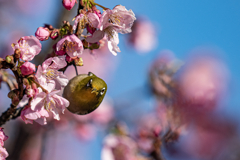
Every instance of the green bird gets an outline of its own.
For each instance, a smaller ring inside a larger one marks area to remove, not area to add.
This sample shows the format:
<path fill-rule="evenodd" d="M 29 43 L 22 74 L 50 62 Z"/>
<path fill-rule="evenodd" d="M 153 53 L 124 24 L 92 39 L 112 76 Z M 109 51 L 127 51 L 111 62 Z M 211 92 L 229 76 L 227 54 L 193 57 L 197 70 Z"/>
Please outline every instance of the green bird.
<path fill-rule="evenodd" d="M 70 103 L 70 104 L 67 108 L 70 112 L 81 115 L 84 115 L 89 113 L 95 110 L 101 103 L 106 93 L 107 89 L 107 85 L 104 80 L 101 79 L 92 73 L 90 72 L 87 74 L 81 74 L 71 79 L 67 85 L 64 89 L 63 93 L 63 97 L 67 99 Z"/>

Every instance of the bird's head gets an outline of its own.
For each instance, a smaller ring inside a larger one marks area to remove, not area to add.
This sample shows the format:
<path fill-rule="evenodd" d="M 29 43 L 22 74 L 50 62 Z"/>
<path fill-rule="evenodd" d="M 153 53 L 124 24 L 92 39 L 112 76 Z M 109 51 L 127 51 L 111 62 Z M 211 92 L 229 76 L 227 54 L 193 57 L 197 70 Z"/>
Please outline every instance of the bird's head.
<path fill-rule="evenodd" d="M 105 95 L 107 88 L 107 84 L 101 79 L 93 74 L 94 73 L 89 72 L 88 75 L 87 82 L 88 80 L 86 87 L 89 88 L 87 89 L 91 91 L 91 93 L 95 93 L 97 97 L 100 97 Z"/>

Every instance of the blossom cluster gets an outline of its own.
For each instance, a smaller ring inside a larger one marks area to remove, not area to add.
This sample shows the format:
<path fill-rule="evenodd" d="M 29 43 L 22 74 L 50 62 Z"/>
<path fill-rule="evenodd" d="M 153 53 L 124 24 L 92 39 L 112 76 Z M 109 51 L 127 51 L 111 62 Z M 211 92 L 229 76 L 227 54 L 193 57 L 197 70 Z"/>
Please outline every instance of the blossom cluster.
<path fill-rule="evenodd" d="M 0 57 L 0 69 L 11 69 L 15 76 L 17 85 L 9 85 L 10 91 L 7 96 L 12 100 L 11 108 L 8 111 L 3 113 L 6 118 L 0 120 L 0 125 L 4 124 L 7 120 L 11 119 L 15 116 L 21 115 L 22 120 L 27 124 L 28 123 L 32 124 L 34 121 L 42 125 L 47 124 L 47 118 L 52 117 L 53 119 L 60 120 L 60 112 L 64 113 L 65 109 L 69 106 L 70 102 L 61 96 L 62 89 L 67 85 L 69 81 L 67 77 L 64 73 L 68 66 L 74 65 L 77 73 L 77 66 L 83 66 L 83 59 L 80 57 L 87 49 L 91 51 L 101 48 L 106 41 L 109 51 L 114 55 L 121 51 L 118 46 L 119 42 L 118 33 L 125 34 L 131 32 L 131 28 L 136 18 L 132 10 L 127 10 L 123 5 L 118 5 L 111 9 L 106 8 L 96 3 L 92 0 L 82 0 L 79 2 L 82 7 L 74 19 L 74 24 L 72 25 L 67 21 L 63 21 L 63 25 L 59 28 L 55 28 L 51 25 L 46 24 L 36 30 L 35 35 L 21 37 L 17 42 L 12 44 L 13 54 L 8 56 L 4 59 Z M 45 60 L 41 65 L 37 66 L 31 62 L 42 50 L 42 46 L 40 41 L 48 40 L 50 38 L 55 41 L 54 45 L 52 47 L 52 54 L 47 55 Z M 93 119 L 104 124 L 110 121 L 112 115 L 111 108 L 92 115 Z M 0 138 L 1 146 L 0 159 L 4 159 L 9 155 L 3 146 L 4 142 L 7 138 L 0 127 Z M 63 0 L 62 3 L 67 10 L 71 10 L 77 2 L 76 0 Z M 79 133 L 86 129 L 85 125 L 79 125 Z M 96 6 L 103 8 L 103 12 L 100 11 Z M 102 113 L 110 114 L 103 118 Z M 0 78 L 0 81 L 7 81 Z M 88 124 L 86 120 L 84 123 Z"/>
<path fill-rule="evenodd" d="M 32 123 L 34 120 L 40 124 L 46 124 L 46 117 L 49 117 L 49 112 L 53 112 L 53 118 L 59 120 L 59 110 L 64 112 L 65 108 L 69 105 L 69 102 L 64 98 L 56 94 L 61 90 L 61 88 L 67 85 L 68 81 L 67 77 L 63 73 L 58 70 L 66 66 L 67 64 L 65 60 L 65 56 L 53 57 L 47 59 L 43 62 L 42 66 L 38 66 L 37 72 L 35 74 L 35 68 L 36 68 L 34 64 L 30 62 L 41 50 L 41 44 L 37 38 L 33 36 L 27 36 L 20 39 L 17 44 L 13 44 L 13 48 L 15 52 L 19 52 L 20 58 L 26 62 L 21 61 L 19 64 L 21 73 L 24 78 L 25 94 L 21 101 L 19 102 L 18 107 L 22 107 L 25 106 L 21 113 L 22 119 L 27 123 Z"/>
<path fill-rule="evenodd" d="M 107 41 L 108 49 L 115 55 L 120 51 L 118 44 L 119 42 L 118 33 L 126 34 L 131 32 L 131 28 L 136 18 L 132 10 L 127 10 L 123 5 L 118 5 L 111 10 L 100 5 L 94 2 L 88 3 L 90 1 L 81 1 L 81 3 L 84 8 L 80 10 L 78 15 L 74 18 L 74 25 L 71 25 L 68 21 L 64 21 L 62 27 L 58 29 L 50 25 L 46 25 L 43 27 L 39 27 L 35 33 L 35 36 L 27 36 L 20 38 L 16 44 L 12 44 L 14 55 L 13 57 L 8 57 L 8 63 L 18 61 L 18 67 L 21 73 L 23 80 L 25 94 L 21 100 L 16 100 L 17 107 L 25 107 L 21 112 L 21 116 L 25 123 L 31 123 L 35 121 L 42 125 L 46 123 L 46 117 L 50 117 L 49 113 L 53 113 L 53 118 L 59 120 L 59 111 L 64 112 L 65 108 L 69 106 L 69 101 L 57 94 L 64 87 L 68 84 L 68 79 L 60 70 L 72 64 L 78 66 L 83 65 L 80 55 L 83 53 L 84 49 L 98 49 L 102 40 Z M 34 57 L 40 53 L 42 47 L 40 42 L 50 38 L 57 41 L 53 46 L 53 53 L 50 58 L 46 59 L 41 66 L 37 66 L 37 72 L 35 65 L 30 62 Z M 69 10 L 73 7 L 76 1 L 71 1 L 63 0 L 62 2 L 64 7 Z M 103 13 L 97 9 L 96 5 L 97 5 L 105 9 Z M 16 97 L 13 92 L 9 97 Z"/>
<path fill-rule="evenodd" d="M 100 45 L 100 40 L 105 39 L 107 43 L 109 50 L 113 55 L 117 55 L 117 52 L 121 52 L 118 46 L 119 40 L 118 33 L 126 34 L 131 32 L 131 28 L 133 23 L 136 19 L 135 15 L 131 10 L 127 10 L 124 6 L 120 5 L 115 6 L 112 10 L 107 8 L 103 13 L 95 7 L 97 6 L 92 4 L 91 8 L 85 9 L 80 10 L 80 14 L 74 18 L 75 21 L 73 27 L 69 22 L 65 22 L 62 28 L 58 29 L 53 29 L 52 26 L 39 27 L 35 34 L 38 39 L 42 41 L 47 40 L 50 36 L 50 38 L 55 39 L 57 35 L 60 35 L 62 38 L 56 45 L 54 49 L 57 55 L 62 55 L 66 54 L 68 59 L 74 59 L 82 54 L 84 49 L 88 49 L 92 50 L 94 49 L 98 49 Z M 63 1 L 65 8 L 69 9 L 69 7 L 67 1 Z M 73 6 L 75 3 L 75 1 L 71 1 Z M 72 34 L 75 30 L 77 34 Z M 55 34 L 55 37 L 52 35 Z M 80 40 L 79 37 L 79 33 L 80 35 Z"/>

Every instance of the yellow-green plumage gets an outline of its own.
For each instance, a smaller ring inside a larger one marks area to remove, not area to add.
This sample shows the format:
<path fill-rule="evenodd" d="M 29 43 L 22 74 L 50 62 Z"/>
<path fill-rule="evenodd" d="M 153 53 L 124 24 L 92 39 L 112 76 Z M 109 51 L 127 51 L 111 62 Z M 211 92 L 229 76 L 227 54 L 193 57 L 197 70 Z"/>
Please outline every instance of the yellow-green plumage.
<path fill-rule="evenodd" d="M 75 77 L 69 81 L 68 85 L 64 88 L 63 97 L 67 99 L 70 103 L 69 107 L 67 107 L 68 110 L 73 113 L 81 115 L 87 114 L 93 111 L 99 106 L 103 99 L 106 93 L 107 89 L 107 84 L 101 79 L 93 74 L 93 73 L 89 72 L 88 74 L 81 74 Z"/>

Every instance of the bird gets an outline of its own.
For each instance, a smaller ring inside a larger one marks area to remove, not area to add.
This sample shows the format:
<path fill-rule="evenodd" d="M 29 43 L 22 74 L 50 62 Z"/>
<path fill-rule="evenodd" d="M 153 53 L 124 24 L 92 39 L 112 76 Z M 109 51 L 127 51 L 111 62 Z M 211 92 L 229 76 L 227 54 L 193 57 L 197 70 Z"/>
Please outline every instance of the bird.
<path fill-rule="evenodd" d="M 104 98 L 105 95 L 107 90 L 107 85 L 104 80 L 101 79 L 91 72 L 87 73 L 89 74 L 80 74 L 71 79 L 67 85 L 64 89 L 63 93 L 63 97 L 67 99 L 70 103 L 70 105 L 66 108 L 71 112 L 75 114 L 82 115 L 84 115 L 90 113 L 96 109 L 101 103 Z"/>

